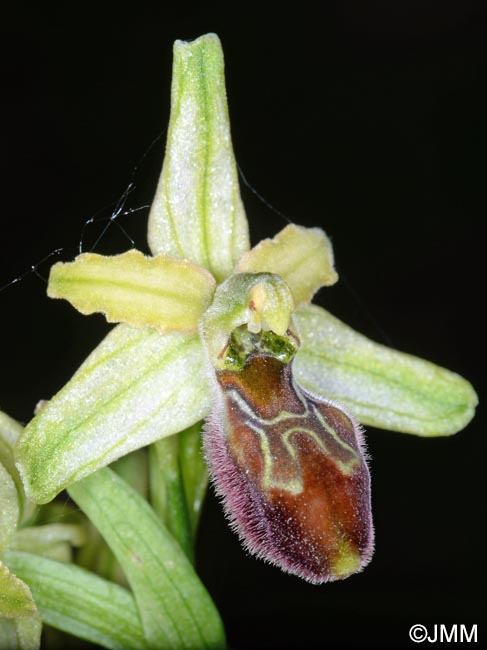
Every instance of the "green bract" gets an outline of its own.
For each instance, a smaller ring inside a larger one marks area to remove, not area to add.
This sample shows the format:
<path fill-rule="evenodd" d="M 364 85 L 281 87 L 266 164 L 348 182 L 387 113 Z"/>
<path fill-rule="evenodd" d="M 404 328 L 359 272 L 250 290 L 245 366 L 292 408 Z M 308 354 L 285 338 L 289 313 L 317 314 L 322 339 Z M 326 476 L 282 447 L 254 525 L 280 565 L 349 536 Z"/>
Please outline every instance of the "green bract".
<path fill-rule="evenodd" d="M 248 227 L 240 196 L 226 101 L 222 52 L 218 37 L 211 33 L 189 43 L 175 43 L 170 123 L 163 169 L 149 219 L 149 242 L 152 259 L 134 250 L 112 258 L 83 253 L 72 263 L 53 266 L 48 292 L 51 297 L 68 299 L 81 313 L 103 312 L 110 322 L 120 322 L 86 360 L 70 381 L 45 405 L 24 430 L 0 413 L 0 488 L 2 495 L 0 550 L 17 577 L 0 565 L 0 615 L 9 619 L 8 635 L 31 639 L 11 647 L 35 647 L 39 629 L 34 595 L 44 621 L 109 648 L 223 648 L 224 632 L 217 611 L 192 567 L 192 547 L 208 476 L 200 451 L 201 420 L 209 414 L 215 394 L 215 371 L 241 367 L 249 355 L 228 347 L 253 345 L 254 338 L 267 351 L 283 345 L 286 364 L 293 357 L 294 378 L 310 393 L 342 403 L 363 423 L 422 436 L 450 435 L 468 424 L 478 400 L 470 384 L 460 376 L 422 360 L 378 344 L 357 333 L 319 307 L 308 304 L 316 291 L 337 281 L 331 244 L 323 230 L 292 225 L 249 251 Z M 60 564 L 56 559 L 68 559 L 71 545 L 83 542 L 78 528 L 46 527 L 17 532 L 17 523 L 29 510 L 29 502 L 46 503 L 65 488 L 96 527 L 94 547 L 113 567 L 117 560 L 132 591 L 78 567 Z M 128 481 L 137 482 L 137 467 L 116 468 L 127 480 L 105 467 L 125 454 L 151 444 L 149 458 L 152 509 Z M 11 453 L 16 445 L 16 465 Z"/>

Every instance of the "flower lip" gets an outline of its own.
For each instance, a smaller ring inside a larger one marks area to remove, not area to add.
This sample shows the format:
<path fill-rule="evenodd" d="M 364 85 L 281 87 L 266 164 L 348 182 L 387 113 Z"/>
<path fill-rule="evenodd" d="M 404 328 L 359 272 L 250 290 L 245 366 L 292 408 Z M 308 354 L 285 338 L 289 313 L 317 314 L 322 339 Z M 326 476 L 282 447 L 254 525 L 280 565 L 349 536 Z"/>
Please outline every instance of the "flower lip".
<path fill-rule="evenodd" d="M 289 572 L 317 584 L 346 577 L 362 569 L 371 559 L 373 544 L 370 498 L 370 481 L 359 425 L 339 406 L 301 389 L 293 378 L 292 361 L 285 362 L 273 355 L 271 346 L 266 343 L 266 333 L 251 335 L 241 328 L 236 332 L 249 346 L 253 340 L 255 347 L 244 355 L 244 362 L 216 372 L 218 395 L 205 427 L 204 446 L 213 481 L 231 525 L 249 551 Z"/>

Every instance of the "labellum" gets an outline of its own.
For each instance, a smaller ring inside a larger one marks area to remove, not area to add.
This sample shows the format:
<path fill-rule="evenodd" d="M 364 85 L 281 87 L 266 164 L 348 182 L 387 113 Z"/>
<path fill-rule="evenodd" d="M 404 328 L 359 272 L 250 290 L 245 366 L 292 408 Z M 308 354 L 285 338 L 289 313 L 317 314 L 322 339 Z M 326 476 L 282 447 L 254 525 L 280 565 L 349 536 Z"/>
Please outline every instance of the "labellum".
<path fill-rule="evenodd" d="M 269 330 L 253 334 L 244 325 L 235 330 L 223 355 L 222 368 L 216 370 L 219 398 L 206 426 L 205 451 L 217 493 L 222 497 L 224 508 L 233 528 L 249 551 L 289 572 L 317 584 L 346 577 L 362 569 L 371 558 L 373 547 L 373 531 L 371 517 L 369 472 L 365 459 L 360 427 L 341 407 L 299 387 L 293 376 L 292 360 L 299 344 L 296 337 L 288 330 L 286 336 L 278 336 Z"/>

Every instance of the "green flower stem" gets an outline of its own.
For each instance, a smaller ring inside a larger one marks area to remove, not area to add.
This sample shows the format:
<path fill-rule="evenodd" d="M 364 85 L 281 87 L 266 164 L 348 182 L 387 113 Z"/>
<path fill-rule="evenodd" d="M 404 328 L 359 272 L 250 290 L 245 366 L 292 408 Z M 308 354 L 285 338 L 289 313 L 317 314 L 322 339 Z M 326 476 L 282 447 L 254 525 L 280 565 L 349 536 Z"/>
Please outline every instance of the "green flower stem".
<path fill-rule="evenodd" d="M 150 448 L 151 498 L 155 509 L 168 529 L 179 543 L 189 560 L 193 562 L 193 549 L 191 527 L 180 459 L 180 435 L 174 435 L 157 441 Z"/>
<path fill-rule="evenodd" d="M 173 650 L 225 648 L 224 631 L 218 612 L 183 551 L 146 501 L 132 488 L 112 471 L 106 468 L 71 486 L 68 491 L 70 495 L 95 525 L 108 543 L 123 568 L 134 594 L 139 609 L 148 643 L 153 648 Z"/>
<path fill-rule="evenodd" d="M 208 485 L 208 472 L 202 448 L 202 427 L 203 423 L 199 422 L 183 431 L 179 434 L 180 460 L 184 484 L 193 539 L 195 538 L 200 517 Z"/>
<path fill-rule="evenodd" d="M 72 565 L 63 565 L 53 560 L 26 553 L 10 552 L 5 557 L 14 572 L 32 586 L 32 591 L 44 622 L 66 632 L 112 650 L 142 650 L 148 647 L 145 638 L 136 604 L 130 592 L 83 569 Z"/>

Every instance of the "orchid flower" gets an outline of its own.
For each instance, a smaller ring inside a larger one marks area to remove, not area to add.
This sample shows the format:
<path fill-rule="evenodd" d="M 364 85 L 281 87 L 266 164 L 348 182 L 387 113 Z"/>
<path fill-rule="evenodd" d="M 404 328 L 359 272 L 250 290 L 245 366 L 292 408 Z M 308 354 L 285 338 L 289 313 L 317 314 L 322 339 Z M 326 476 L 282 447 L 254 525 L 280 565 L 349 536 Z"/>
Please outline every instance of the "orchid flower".
<path fill-rule="evenodd" d="M 49 297 L 66 299 L 84 315 L 102 311 L 108 322 L 119 323 L 85 361 L 70 381 L 44 406 L 23 431 L 17 443 L 16 463 L 28 500 L 46 504 L 65 488 L 86 513 L 96 518 L 95 490 L 108 495 L 112 479 L 103 468 L 130 452 L 150 445 L 152 502 L 188 559 L 208 476 L 200 452 L 201 420 L 205 421 L 202 446 L 211 478 L 230 522 L 247 550 L 287 571 L 317 584 L 351 575 L 369 563 L 373 548 L 370 480 L 361 424 L 428 437 L 451 435 L 467 425 L 474 413 L 477 396 L 465 378 L 431 363 L 369 340 L 311 301 L 317 291 L 338 281 L 331 243 L 324 230 L 291 225 L 250 250 L 247 221 L 240 195 L 225 93 L 223 56 L 217 35 L 208 34 L 192 42 L 175 42 L 170 120 L 164 164 L 149 218 L 148 237 L 152 258 L 134 249 L 112 257 L 84 252 L 73 261 L 52 266 L 48 289 Z M 182 492 L 186 494 L 177 507 L 168 503 L 168 495 Z M 116 534 L 107 523 L 102 532 L 107 540 Z"/>

